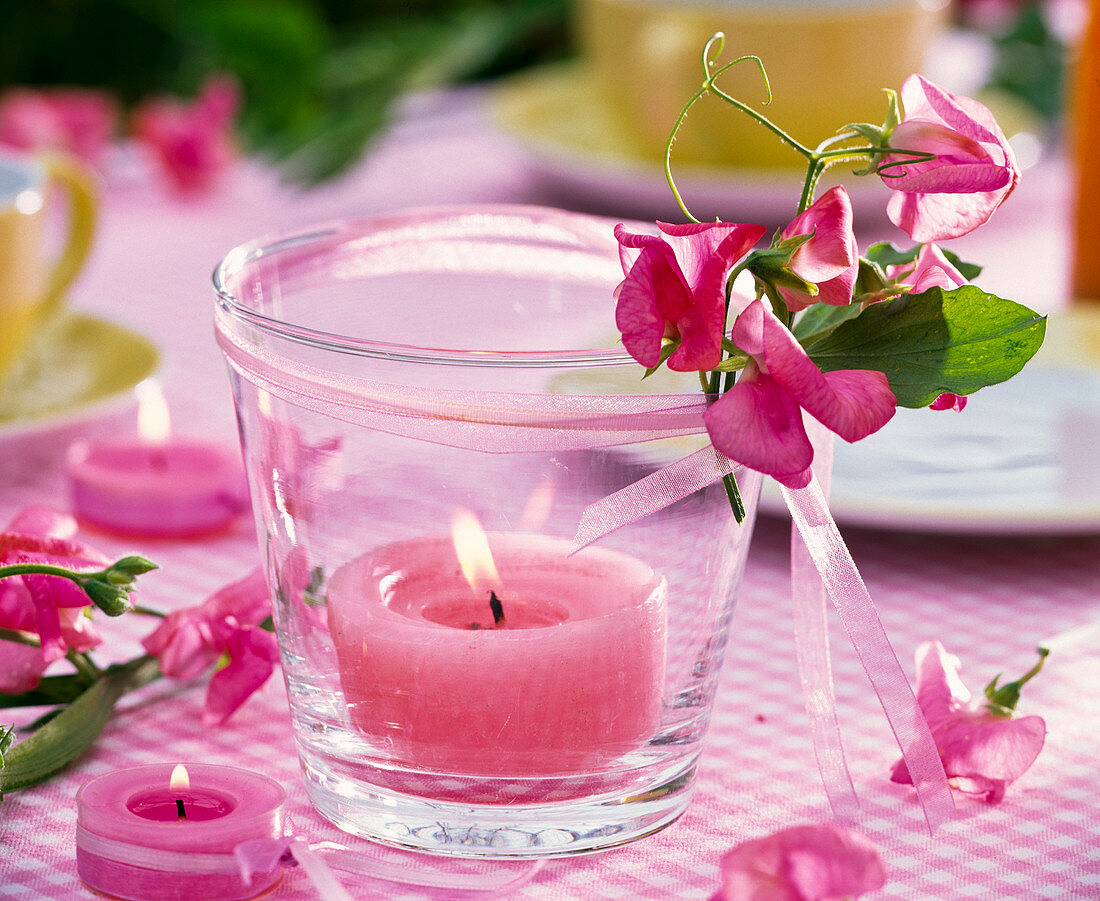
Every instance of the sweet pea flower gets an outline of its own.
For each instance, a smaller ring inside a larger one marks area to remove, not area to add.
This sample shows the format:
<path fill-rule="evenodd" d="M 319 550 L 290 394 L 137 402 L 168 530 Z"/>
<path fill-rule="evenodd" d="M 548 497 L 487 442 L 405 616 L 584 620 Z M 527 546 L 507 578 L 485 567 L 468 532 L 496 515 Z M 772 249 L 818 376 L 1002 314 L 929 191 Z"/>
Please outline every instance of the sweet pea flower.
<path fill-rule="evenodd" d="M 86 593 L 69 579 L 56 576 L 27 574 L 0 579 L 0 627 L 37 634 L 41 649 L 12 645 L 4 647 L 4 662 L 0 669 L 0 690 L 11 693 L 29 690 L 37 684 L 46 666 L 64 656 L 68 650 L 87 651 L 101 643 L 100 637 L 84 613 L 90 602 Z M 38 505 L 22 509 L 0 535 L 0 565 L 31 563 L 55 565 L 73 569 L 91 569 L 110 565 L 111 560 L 90 547 L 72 539 L 78 527 L 70 515 Z"/>
<path fill-rule="evenodd" d="M 625 279 L 616 289 L 616 324 L 627 352 L 642 365 L 651 368 L 660 364 L 663 340 L 672 338 L 679 346 L 667 359 L 668 368 L 678 371 L 708 371 L 720 363 L 722 334 L 725 321 L 725 284 L 728 273 L 765 232 L 764 226 L 721 223 L 672 224 L 657 223 L 662 235 L 632 233 L 622 223 L 615 227 Z"/>
<path fill-rule="evenodd" d="M 222 588 L 197 607 L 171 612 L 143 642 L 146 652 L 158 658 L 163 675 L 180 679 L 193 679 L 225 658 L 228 662 L 216 672 L 209 683 L 204 706 L 203 723 L 208 726 L 224 723 L 269 677 L 278 658 L 277 642 L 274 635 L 259 625 L 271 614 L 271 604 L 266 581 L 261 570 L 257 568 L 243 578 Z"/>
<path fill-rule="evenodd" d="M 780 237 L 785 240 L 801 235 L 812 235 L 809 240 L 797 248 L 791 256 L 788 268 L 800 278 L 817 286 L 818 295 L 811 295 L 801 290 L 778 283 L 777 289 L 791 311 L 799 311 L 817 302 L 840 306 L 852 303 L 852 293 L 859 267 L 858 245 L 853 230 L 853 214 L 850 200 L 844 186 L 837 186 L 828 191 L 782 230 Z"/>
<path fill-rule="evenodd" d="M 917 681 L 917 699 L 940 753 L 946 774 L 956 788 L 991 803 L 1000 802 L 1009 784 L 1029 769 L 1043 747 L 1046 730 L 1045 721 L 1040 716 L 1012 717 L 1020 687 L 1040 670 L 1042 662 L 1020 680 L 997 687 L 996 678 L 986 691 L 986 697 L 973 699 L 958 675 L 960 660 L 946 651 L 939 641 L 921 644 L 916 651 Z M 911 778 L 904 762 L 900 759 L 893 769 L 890 780 L 911 785 Z"/>
<path fill-rule="evenodd" d="M 711 901 L 837 901 L 856 898 L 864 893 L 882 888 L 885 883 L 885 869 L 876 847 L 862 834 L 834 824 L 807 824 L 788 828 L 763 838 L 743 842 L 727 853 L 721 861 L 721 888 Z"/>
<path fill-rule="evenodd" d="M 919 294 L 933 287 L 938 287 L 949 290 L 969 284 L 967 280 L 935 244 L 926 244 L 921 246 L 912 267 L 897 265 L 887 267 L 887 275 L 899 284 L 908 287 L 910 293 Z"/>
<path fill-rule="evenodd" d="M 158 97 L 143 101 L 135 111 L 133 127 L 136 137 L 150 148 L 170 182 L 178 191 L 185 193 L 199 192 L 211 188 L 217 176 L 235 159 L 236 152 L 231 133 L 234 118 L 239 106 L 239 92 L 235 81 L 226 76 L 214 76 L 206 81 L 194 102 L 186 103 L 175 99 Z"/>
<path fill-rule="evenodd" d="M 888 138 L 890 147 L 932 154 L 932 159 L 920 160 L 900 154 L 889 154 L 878 169 L 884 183 L 894 191 L 886 207 L 890 220 L 920 243 L 963 236 L 986 222 L 1013 190 L 1021 177 L 1012 149 L 990 111 L 980 103 L 967 97 L 956 97 L 921 76 L 912 74 L 903 84 L 900 95 L 904 114 L 902 121 L 894 127 Z"/>
<path fill-rule="evenodd" d="M 968 399 L 966 396 L 957 395 L 949 392 L 941 393 L 929 406 L 929 409 L 936 411 L 949 410 L 960 412 L 966 407 Z"/>
<path fill-rule="evenodd" d="M 787 328 L 759 299 L 754 301 L 736 318 L 731 335 L 733 342 L 752 358 L 732 388 L 708 408 L 703 418 L 713 445 L 731 459 L 771 476 L 791 488 L 803 487 L 810 482 L 813 449 L 802 422 L 803 409 L 823 425 L 851 443 L 879 430 L 895 414 L 896 400 L 883 373 L 874 371 L 852 370 L 823 373 L 809 358 Z"/>
<path fill-rule="evenodd" d="M 107 93 L 98 90 L 73 88 L 36 90 L 27 88 L 18 88 L 7 91 L 0 100 L 0 143 L 24 150 L 49 149 L 68 152 L 93 165 L 100 161 L 115 132 L 118 115 L 116 103 Z"/>

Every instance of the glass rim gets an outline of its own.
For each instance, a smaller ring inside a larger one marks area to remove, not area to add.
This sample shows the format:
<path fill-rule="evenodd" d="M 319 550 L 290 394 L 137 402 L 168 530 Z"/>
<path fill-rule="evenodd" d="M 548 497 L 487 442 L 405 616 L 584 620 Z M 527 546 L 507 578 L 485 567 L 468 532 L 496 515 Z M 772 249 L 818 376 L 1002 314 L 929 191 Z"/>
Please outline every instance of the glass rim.
<path fill-rule="evenodd" d="M 280 237 L 269 237 L 241 244 L 229 250 L 211 273 L 217 309 L 225 315 L 273 336 L 316 349 L 395 362 L 505 368 L 585 368 L 638 365 L 622 346 L 579 350 L 556 349 L 504 351 L 421 346 L 356 337 L 304 326 L 257 311 L 240 300 L 229 287 L 230 277 L 262 259 L 330 237 L 359 229 L 381 228 L 385 222 L 398 222 L 413 217 L 436 216 L 441 217 L 489 211 L 499 215 L 552 214 L 557 218 L 592 218 L 585 214 L 534 206 L 485 204 L 460 207 L 443 207 L 411 210 L 371 217 L 333 221 Z M 221 316 L 215 316 L 215 327 L 222 330 Z"/>

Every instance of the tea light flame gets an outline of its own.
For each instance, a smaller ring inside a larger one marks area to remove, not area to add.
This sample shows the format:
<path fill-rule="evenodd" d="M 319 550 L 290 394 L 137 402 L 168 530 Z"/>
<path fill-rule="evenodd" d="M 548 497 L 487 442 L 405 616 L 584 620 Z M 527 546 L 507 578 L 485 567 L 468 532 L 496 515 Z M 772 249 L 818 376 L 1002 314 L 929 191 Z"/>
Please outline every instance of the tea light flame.
<path fill-rule="evenodd" d="M 160 446 L 167 444 L 171 433 L 170 417 L 168 407 L 162 391 L 155 381 L 147 380 L 138 384 L 135 389 L 138 399 L 137 427 L 141 439 L 149 445 Z"/>
<path fill-rule="evenodd" d="M 453 541 L 462 573 L 475 593 L 479 594 L 500 588 L 500 578 L 493 560 L 487 536 L 476 516 L 470 511 L 461 509 L 456 511 L 452 520 Z"/>
<path fill-rule="evenodd" d="M 171 791 L 188 791 L 190 787 L 189 773 L 183 764 L 177 764 L 171 772 L 169 785 Z"/>

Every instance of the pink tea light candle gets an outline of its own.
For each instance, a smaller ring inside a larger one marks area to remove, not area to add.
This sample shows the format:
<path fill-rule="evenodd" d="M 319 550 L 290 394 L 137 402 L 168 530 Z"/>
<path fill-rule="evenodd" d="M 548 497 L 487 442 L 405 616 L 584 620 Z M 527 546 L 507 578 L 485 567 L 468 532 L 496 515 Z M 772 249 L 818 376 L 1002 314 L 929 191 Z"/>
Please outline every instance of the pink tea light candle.
<path fill-rule="evenodd" d="M 194 439 L 183 439 L 171 437 L 167 406 L 156 387 L 139 392 L 138 437 L 90 442 L 78 441 L 70 448 L 67 469 L 73 513 L 86 525 L 118 535 L 154 538 L 195 537 L 226 529 L 247 507 L 247 486 L 237 450 Z"/>
<path fill-rule="evenodd" d="M 153 901 L 250 898 L 269 888 L 280 876 L 278 864 L 267 873 L 254 873 L 248 885 L 242 879 L 234 850 L 239 843 L 260 839 L 278 839 L 283 836 L 285 792 L 280 785 L 260 774 L 232 767 L 203 764 L 172 765 L 166 762 L 110 772 L 88 781 L 77 793 L 77 873 L 92 889 L 120 898 Z"/>
<path fill-rule="evenodd" d="M 494 568 L 471 574 L 470 549 L 450 536 L 431 536 L 394 543 L 356 558 L 335 571 L 327 587 L 329 622 L 351 720 L 359 730 L 423 768 L 467 775 L 522 776 L 587 772 L 635 749 L 652 735 L 659 723 L 667 630 L 666 583 L 641 561 L 623 554 L 594 548 L 570 558 L 568 541 L 532 534 L 482 534 L 472 541 L 490 551 Z"/>

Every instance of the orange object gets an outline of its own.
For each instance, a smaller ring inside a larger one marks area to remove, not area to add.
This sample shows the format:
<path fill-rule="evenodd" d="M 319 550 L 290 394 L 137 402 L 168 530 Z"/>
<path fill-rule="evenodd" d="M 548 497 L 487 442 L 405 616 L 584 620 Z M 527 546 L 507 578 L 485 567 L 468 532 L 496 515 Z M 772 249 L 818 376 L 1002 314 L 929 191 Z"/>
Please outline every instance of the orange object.
<path fill-rule="evenodd" d="M 1073 146 L 1077 180 L 1077 198 L 1075 214 L 1072 283 L 1072 296 L 1076 300 L 1100 303 L 1100 0 L 1091 0 L 1089 21 L 1080 48 L 1073 101 L 1075 138 Z"/>

